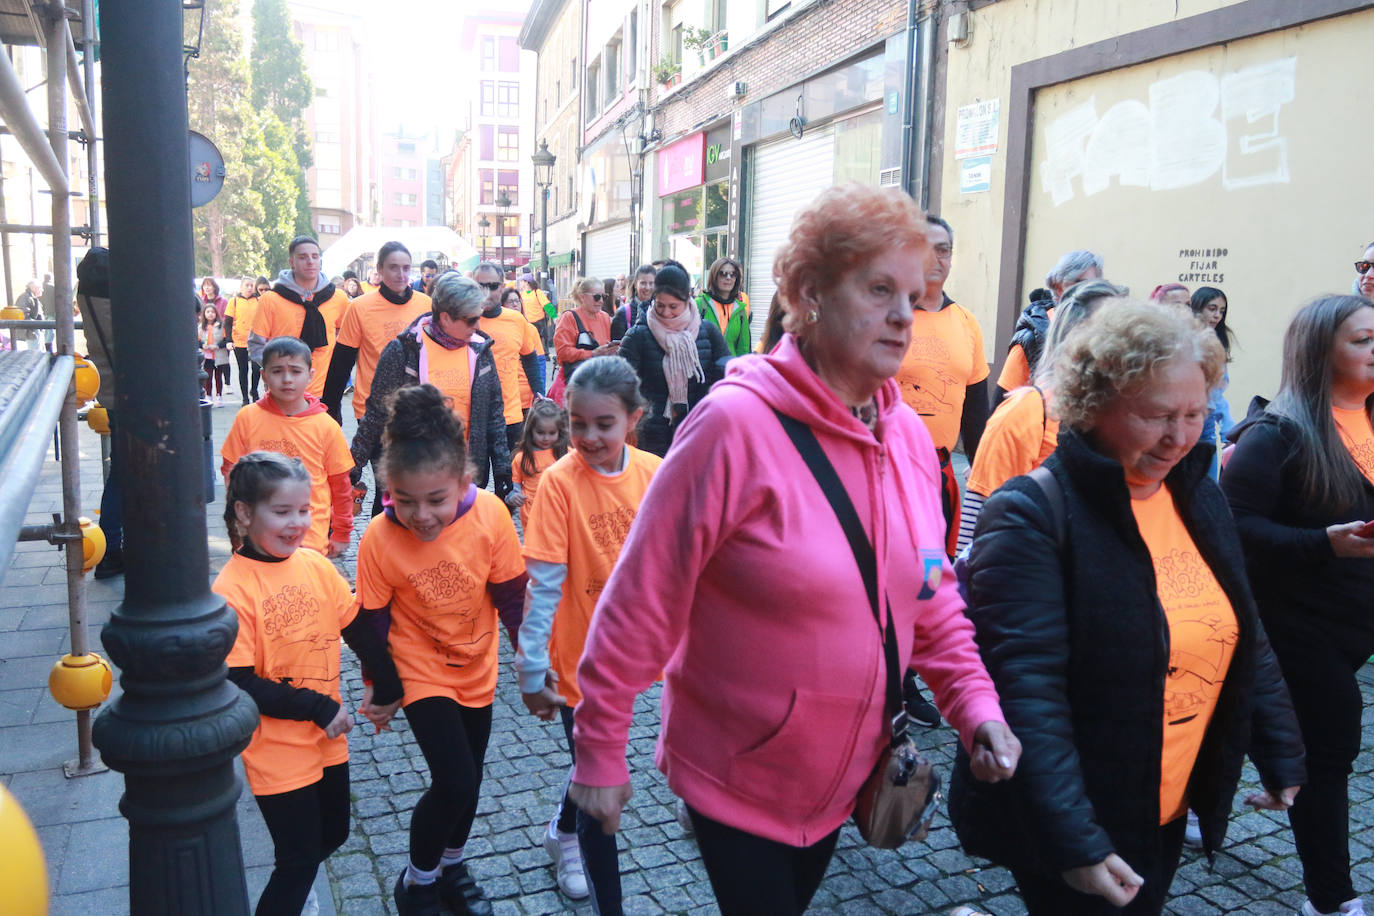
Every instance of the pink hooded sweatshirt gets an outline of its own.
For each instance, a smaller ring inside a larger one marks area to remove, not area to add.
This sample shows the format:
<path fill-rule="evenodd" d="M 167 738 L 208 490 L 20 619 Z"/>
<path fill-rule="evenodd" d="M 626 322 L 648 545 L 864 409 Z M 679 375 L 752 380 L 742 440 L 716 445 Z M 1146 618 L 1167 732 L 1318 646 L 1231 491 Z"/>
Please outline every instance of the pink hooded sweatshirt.
<path fill-rule="evenodd" d="M 576 782 L 608 787 L 629 782 L 625 753 L 634 699 L 667 668 L 656 762 L 676 794 L 711 819 L 794 847 L 815 844 L 845 821 L 886 740 L 886 672 L 881 641 L 856 562 L 830 506 L 772 409 L 810 424 L 850 495 L 876 549 L 880 592 L 891 600 L 899 651 L 932 687 L 939 707 L 968 746 L 979 724 L 1004 721 L 995 689 L 984 668 L 945 553 L 939 470 L 930 437 L 891 379 L 878 391 L 878 438 L 864 426 L 806 364 L 789 334 L 770 355 L 741 357 L 686 420 L 649 490 L 597 608 L 578 675 L 584 696 L 575 720 Z"/>

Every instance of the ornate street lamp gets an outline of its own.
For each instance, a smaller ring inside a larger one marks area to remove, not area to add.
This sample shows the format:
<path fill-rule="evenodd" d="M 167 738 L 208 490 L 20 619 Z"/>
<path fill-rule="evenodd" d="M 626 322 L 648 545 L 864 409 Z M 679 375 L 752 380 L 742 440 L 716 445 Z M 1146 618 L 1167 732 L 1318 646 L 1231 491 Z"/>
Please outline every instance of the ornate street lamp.
<path fill-rule="evenodd" d="M 495 201 L 498 208 L 498 222 L 497 226 L 500 248 L 500 262 L 504 280 L 506 269 L 505 255 L 506 239 L 504 225 L 507 209 L 513 204 L 503 189 Z"/>
<path fill-rule="evenodd" d="M 531 157 L 534 168 L 536 183 L 541 190 L 542 196 L 541 243 L 541 274 L 548 275 L 549 256 L 547 240 L 548 204 L 556 157 L 549 151 L 546 140 L 541 140 L 539 148 Z"/>
<path fill-rule="evenodd" d="M 482 260 L 487 261 L 487 253 L 488 231 L 491 225 L 490 221 L 483 215 L 477 223 L 482 239 Z"/>

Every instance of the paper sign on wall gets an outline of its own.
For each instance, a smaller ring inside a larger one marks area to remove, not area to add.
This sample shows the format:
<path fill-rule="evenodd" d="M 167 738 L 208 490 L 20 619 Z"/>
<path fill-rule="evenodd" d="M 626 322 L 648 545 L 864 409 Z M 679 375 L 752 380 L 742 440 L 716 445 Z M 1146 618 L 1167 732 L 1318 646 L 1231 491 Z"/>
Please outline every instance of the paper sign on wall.
<path fill-rule="evenodd" d="M 955 151 L 954 155 L 957 160 L 995 153 L 998 147 L 1000 122 L 1000 99 L 993 99 L 959 107 L 957 111 Z"/>
<path fill-rule="evenodd" d="M 960 192 L 964 194 L 989 191 L 991 175 L 991 157 L 986 156 L 962 160 L 960 164 Z"/>

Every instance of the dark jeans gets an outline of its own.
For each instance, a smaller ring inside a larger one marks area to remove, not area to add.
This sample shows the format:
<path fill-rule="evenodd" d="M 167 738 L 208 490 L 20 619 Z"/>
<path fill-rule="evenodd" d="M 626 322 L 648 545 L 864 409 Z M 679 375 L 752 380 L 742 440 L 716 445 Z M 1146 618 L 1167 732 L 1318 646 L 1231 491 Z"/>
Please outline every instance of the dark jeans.
<path fill-rule="evenodd" d="M 1117 908 L 1101 897 L 1085 895 L 1069 886 L 1058 876 L 1012 870 L 1029 916 L 1119 916 L 1156 916 L 1162 912 L 1181 853 L 1187 817 L 1181 817 L 1158 828 L 1159 856 L 1153 869 L 1147 869 L 1134 862 L 1127 862 L 1145 881 L 1134 899 L 1125 908 Z"/>
<path fill-rule="evenodd" d="M 804 913 L 819 886 L 834 852 L 839 833 L 837 829 L 810 846 L 796 847 L 759 836 L 714 820 L 688 806 L 700 853 L 722 916 L 766 913 L 781 916 Z"/>
<path fill-rule="evenodd" d="M 1308 779 L 1288 813 L 1304 874 L 1304 882 L 1309 900 L 1319 912 L 1335 912 L 1339 905 L 1357 896 L 1350 876 L 1348 778 L 1361 748 L 1363 699 L 1355 675 L 1364 659 L 1351 657 L 1322 635 L 1288 633 L 1279 628 L 1270 637 L 1294 704 L 1307 752 Z"/>
<path fill-rule="evenodd" d="M 256 908 L 256 916 L 299 916 L 313 884 L 319 865 L 347 840 L 349 828 L 350 797 L 348 763 L 325 767 L 321 779 L 314 784 L 284 793 L 254 796 L 274 843 L 275 866 Z"/>
<path fill-rule="evenodd" d="M 222 395 L 224 376 L 218 371 L 213 358 L 204 358 L 203 363 L 203 369 L 207 375 L 204 384 L 206 397 L 210 397 L 213 393 Z M 212 392 L 212 383 L 216 390 Z"/>
<path fill-rule="evenodd" d="M 595 911 L 600 916 L 613 916 L 622 912 L 622 895 L 616 835 L 605 833 L 600 821 L 579 810 L 565 791 L 556 829 L 564 833 L 577 833 L 585 871 L 592 894 Z M 573 736 L 574 710 L 565 706 L 560 708 L 561 717 L 567 739 L 570 756 L 575 764 L 575 750 Z"/>
<path fill-rule="evenodd" d="M 477 708 L 465 707 L 447 698 L 429 697 L 404 706 L 407 719 L 430 769 L 431 785 L 418 801 L 412 814 L 410 833 L 410 861 L 417 869 L 429 871 L 438 867 L 445 847 L 458 848 L 466 843 L 475 816 L 482 777 L 485 753 L 490 734 L 492 718 L 492 706 Z"/>
<path fill-rule="evenodd" d="M 109 475 L 103 490 L 100 505 L 99 527 L 105 536 L 107 556 L 118 556 L 122 551 L 122 498 L 119 482 L 119 467 L 118 450 L 115 446 L 116 420 L 114 408 L 109 408 L 110 439 L 111 445 Z"/>
<path fill-rule="evenodd" d="M 249 376 L 251 368 L 251 400 L 255 401 L 259 399 L 259 387 L 261 371 L 259 366 L 251 362 L 246 347 L 233 349 L 238 369 L 239 388 L 245 404 L 250 403 L 250 389 Z"/>

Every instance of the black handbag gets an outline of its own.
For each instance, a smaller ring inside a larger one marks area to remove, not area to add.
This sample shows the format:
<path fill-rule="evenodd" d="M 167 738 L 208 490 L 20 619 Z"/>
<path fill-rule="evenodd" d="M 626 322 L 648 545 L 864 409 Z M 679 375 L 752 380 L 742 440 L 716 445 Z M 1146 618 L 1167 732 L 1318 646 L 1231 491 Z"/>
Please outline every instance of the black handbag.
<path fill-rule="evenodd" d="M 886 624 L 879 610 L 876 554 L 839 476 L 808 425 L 775 409 L 781 424 L 821 488 L 841 524 L 863 579 L 869 603 L 883 641 L 886 670 L 885 715 L 890 723 L 888 743 L 857 796 L 854 818 L 863 839 L 875 848 L 896 849 L 911 839 L 922 840 L 927 835 L 939 797 L 940 779 L 929 759 L 916 748 L 908 733 L 908 718 L 902 702 L 901 673 L 890 601 L 886 600 Z"/>

